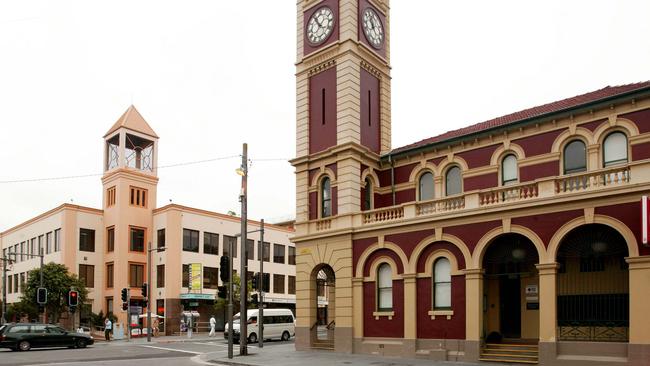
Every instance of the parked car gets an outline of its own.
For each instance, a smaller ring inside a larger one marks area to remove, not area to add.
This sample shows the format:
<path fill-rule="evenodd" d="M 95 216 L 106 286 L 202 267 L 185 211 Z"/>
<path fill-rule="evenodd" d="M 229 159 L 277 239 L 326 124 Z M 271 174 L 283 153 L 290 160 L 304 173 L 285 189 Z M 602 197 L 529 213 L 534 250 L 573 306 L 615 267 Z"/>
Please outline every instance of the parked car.
<path fill-rule="evenodd" d="M 30 323 L 16 323 L 12 324 L 7 324 L 0 328 L 0 347 L 14 350 L 27 351 L 32 348 L 49 347 L 60 347 L 83 348 L 94 343 L 94 339 L 90 335 L 73 332 L 69 332 L 58 326 L 50 324 Z"/>
<path fill-rule="evenodd" d="M 287 341 L 293 336 L 295 336 L 295 319 L 290 309 L 264 309 L 263 316 L 264 314 L 263 331 L 264 339 L 270 339 L 277 338 L 283 341 Z M 249 343 L 254 343 L 258 341 L 259 332 L 258 321 L 258 310 L 248 310 L 247 315 L 247 338 Z M 238 343 L 240 336 L 240 312 L 233 317 L 233 340 Z M 224 338 L 228 340 L 228 325 L 226 322 L 224 334 Z"/>

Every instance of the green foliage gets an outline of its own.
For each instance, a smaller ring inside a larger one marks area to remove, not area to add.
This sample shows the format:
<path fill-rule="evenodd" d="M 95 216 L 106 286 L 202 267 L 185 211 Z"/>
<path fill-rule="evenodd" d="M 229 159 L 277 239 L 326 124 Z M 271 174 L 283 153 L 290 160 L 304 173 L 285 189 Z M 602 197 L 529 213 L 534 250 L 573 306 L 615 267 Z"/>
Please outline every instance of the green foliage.
<path fill-rule="evenodd" d="M 241 287 L 241 280 L 239 275 L 233 272 L 233 277 L 234 297 L 233 299 L 234 309 L 238 309 L 240 304 L 240 300 L 241 296 L 240 297 Z M 216 311 L 226 308 L 228 303 L 228 299 L 216 298 L 214 307 Z M 250 307 L 250 296 L 253 291 L 252 288 L 252 281 L 249 280 L 247 284 L 247 303 Z M 234 311 L 237 312 L 237 310 Z"/>
<path fill-rule="evenodd" d="M 38 318 L 38 308 L 35 302 L 25 302 L 21 301 L 13 304 L 10 304 L 7 308 L 7 319 L 11 321 L 20 321 L 22 317 L 26 317 L 30 320 Z"/>
<path fill-rule="evenodd" d="M 67 267 L 61 264 L 53 263 L 49 263 L 43 266 L 43 285 L 48 291 L 47 302 L 45 306 L 50 321 L 58 322 L 61 313 L 68 310 L 68 292 L 72 289 L 79 291 L 79 303 L 84 304 L 87 299 L 88 292 L 83 282 L 74 274 L 69 273 Z M 20 303 L 22 307 L 35 304 L 37 288 L 40 287 L 40 267 L 30 272 Z"/>

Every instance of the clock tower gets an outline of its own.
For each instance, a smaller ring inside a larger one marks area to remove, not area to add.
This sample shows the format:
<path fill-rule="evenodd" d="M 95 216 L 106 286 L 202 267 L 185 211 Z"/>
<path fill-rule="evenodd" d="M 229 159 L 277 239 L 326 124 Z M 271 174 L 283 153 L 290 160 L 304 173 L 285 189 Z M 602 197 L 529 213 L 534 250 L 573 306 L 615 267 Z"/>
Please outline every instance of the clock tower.
<path fill-rule="evenodd" d="M 379 169 L 379 156 L 391 150 L 389 0 L 305 0 L 298 2 L 297 17 L 297 113 L 296 117 L 297 133 L 296 158 L 291 161 L 296 170 L 296 235 L 294 239 L 298 250 L 297 319 L 297 349 L 311 348 L 319 342 L 313 323 L 326 321 L 336 326 L 327 328 L 327 340 L 337 351 L 352 352 L 354 327 L 352 316 L 352 233 L 354 229 L 353 214 L 373 207 L 373 191 L 379 184 L 375 170 Z M 320 304 L 316 299 L 321 295 L 327 299 L 327 305 Z M 325 283 L 329 290 L 316 289 Z"/>

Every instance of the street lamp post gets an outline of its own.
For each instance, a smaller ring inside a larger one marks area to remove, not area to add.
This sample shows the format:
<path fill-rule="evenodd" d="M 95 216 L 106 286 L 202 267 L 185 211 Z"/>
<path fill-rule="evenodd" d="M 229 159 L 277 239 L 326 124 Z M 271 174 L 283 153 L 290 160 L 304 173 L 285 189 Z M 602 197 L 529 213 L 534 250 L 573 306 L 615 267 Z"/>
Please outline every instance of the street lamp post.
<path fill-rule="evenodd" d="M 260 269 L 258 281 L 259 291 L 258 318 L 258 332 L 259 330 L 258 344 L 260 348 L 263 348 L 263 282 L 264 273 L 263 268 L 263 260 L 264 226 L 264 219 L 260 219 L 260 229 L 246 232 L 249 234 L 257 232 L 260 232 L 260 239 L 258 243 L 258 253 Z M 241 236 L 241 234 L 236 234 L 236 236 Z"/>
<path fill-rule="evenodd" d="M 147 341 L 151 343 L 151 334 L 152 330 L 151 323 L 151 297 L 152 290 L 151 269 L 152 265 L 151 254 L 153 251 L 160 252 L 167 250 L 165 247 L 155 248 L 151 248 L 151 242 L 149 242 L 147 252 L 148 250 L 147 261 L 147 279 L 148 283 L 147 288 Z"/>

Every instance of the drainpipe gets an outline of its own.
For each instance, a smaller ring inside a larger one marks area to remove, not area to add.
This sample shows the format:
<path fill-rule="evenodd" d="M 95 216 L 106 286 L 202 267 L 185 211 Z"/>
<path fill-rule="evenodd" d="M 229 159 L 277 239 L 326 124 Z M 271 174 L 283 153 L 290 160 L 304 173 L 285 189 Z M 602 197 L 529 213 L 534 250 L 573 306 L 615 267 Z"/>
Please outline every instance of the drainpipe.
<path fill-rule="evenodd" d="M 395 183 L 394 170 L 394 162 L 391 155 L 389 153 L 388 160 L 391 166 L 391 186 L 392 202 L 393 207 L 396 203 Z"/>

